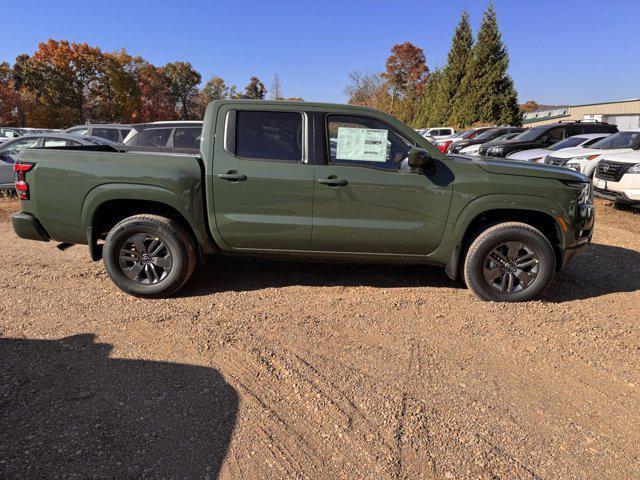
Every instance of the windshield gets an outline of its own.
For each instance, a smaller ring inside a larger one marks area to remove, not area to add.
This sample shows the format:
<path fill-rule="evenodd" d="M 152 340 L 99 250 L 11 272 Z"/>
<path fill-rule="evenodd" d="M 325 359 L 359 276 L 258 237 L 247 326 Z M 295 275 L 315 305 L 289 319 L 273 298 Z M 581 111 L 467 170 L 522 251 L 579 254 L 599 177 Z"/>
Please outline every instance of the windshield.
<path fill-rule="evenodd" d="M 525 141 L 529 141 L 536 140 L 544 133 L 548 130 L 548 127 L 536 127 L 524 132 L 519 136 L 518 135 L 518 140 Z"/>
<path fill-rule="evenodd" d="M 473 130 L 465 130 L 467 131 L 462 131 L 458 132 L 452 136 L 455 138 L 463 137 L 471 132 Z"/>
<path fill-rule="evenodd" d="M 575 147 L 580 145 L 588 140 L 587 138 L 583 137 L 578 137 L 574 136 L 566 139 L 557 143 L 553 145 L 548 148 L 550 150 L 556 151 L 561 149 Z"/>
<path fill-rule="evenodd" d="M 475 137 L 475 140 L 490 140 L 496 138 L 498 135 L 499 131 L 491 129 L 483 132 L 479 134 Z"/>
<path fill-rule="evenodd" d="M 504 136 L 506 139 L 515 141 L 520 140 L 521 136 L 523 136 L 526 131 L 522 132 L 514 133 L 512 133 Z"/>
<path fill-rule="evenodd" d="M 607 137 L 591 145 L 591 148 L 598 149 L 607 149 L 630 148 L 637 149 L 640 143 L 640 131 L 622 131 Z"/>

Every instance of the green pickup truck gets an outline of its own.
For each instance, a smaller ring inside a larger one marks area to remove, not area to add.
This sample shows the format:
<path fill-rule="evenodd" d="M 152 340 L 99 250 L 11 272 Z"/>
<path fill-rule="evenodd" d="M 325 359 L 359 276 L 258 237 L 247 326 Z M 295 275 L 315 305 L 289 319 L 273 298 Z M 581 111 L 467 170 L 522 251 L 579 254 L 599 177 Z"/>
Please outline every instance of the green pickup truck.
<path fill-rule="evenodd" d="M 315 103 L 230 100 L 210 103 L 205 115 L 200 155 L 94 147 L 24 150 L 15 166 L 16 188 L 21 200 L 21 212 L 12 215 L 12 225 L 19 238 L 61 242 L 61 249 L 70 244 L 87 244 L 93 261 L 102 258 L 108 275 L 121 290 L 140 297 L 167 297 L 182 287 L 206 254 L 253 255 L 328 261 L 363 261 L 440 264 L 451 279 L 461 278 L 482 299 L 500 301 L 526 301 L 540 295 L 570 258 L 590 243 L 594 222 L 591 185 L 584 175 L 557 167 L 484 158 L 444 155 L 409 127 L 385 113 L 364 107 Z"/>

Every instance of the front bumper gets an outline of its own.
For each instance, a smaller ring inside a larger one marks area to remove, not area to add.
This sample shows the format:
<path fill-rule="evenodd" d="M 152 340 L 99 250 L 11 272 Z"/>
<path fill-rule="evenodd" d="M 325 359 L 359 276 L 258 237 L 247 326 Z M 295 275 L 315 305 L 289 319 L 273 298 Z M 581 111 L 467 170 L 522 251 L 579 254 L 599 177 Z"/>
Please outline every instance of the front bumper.
<path fill-rule="evenodd" d="M 560 270 L 564 269 L 571 259 L 576 255 L 586 250 L 590 243 L 593 235 L 593 230 L 595 222 L 595 207 L 591 204 L 579 204 L 577 208 L 576 218 L 574 226 L 573 232 L 566 232 L 570 235 L 565 235 L 566 243 L 567 246 L 562 250 L 561 262 L 558 269 Z"/>
<path fill-rule="evenodd" d="M 576 239 L 578 244 L 586 243 L 590 242 L 592 235 L 595 222 L 595 207 L 591 204 L 579 204 L 577 210 L 576 216 L 575 231 Z"/>
<path fill-rule="evenodd" d="M 562 263 L 559 270 L 563 270 L 574 256 L 585 251 L 589 247 L 589 242 L 577 246 L 566 249 L 563 253 L 562 258 Z"/>
<path fill-rule="evenodd" d="M 18 237 L 25 239 L 32 240 L 43 241 L 48 242 L 50 239 L 49 235 L 39 221 L 34 216 L 22 213 L 13 213 L 11 219 L 13 228 Z"/>
<path fill-rule="evenodd" d="M 607 180 L 597 177 L 593 179 L 594 192 L 597 196 L 622 204 L 626 204 L 630 205 L 640 203 L 640 175 L 634 174 L 625 174 L 619 181 Z"/>
<path fill-rule="evenodd" d="M 634 200 L 630 198 L 623 192 L 619 192 L 602 189 L 594 188 L 594 194 L 599 197 L 608 200 L 612 201 L 618 204 L 627 205 L 633 205 L 640 202 L 640 200 Z"/>

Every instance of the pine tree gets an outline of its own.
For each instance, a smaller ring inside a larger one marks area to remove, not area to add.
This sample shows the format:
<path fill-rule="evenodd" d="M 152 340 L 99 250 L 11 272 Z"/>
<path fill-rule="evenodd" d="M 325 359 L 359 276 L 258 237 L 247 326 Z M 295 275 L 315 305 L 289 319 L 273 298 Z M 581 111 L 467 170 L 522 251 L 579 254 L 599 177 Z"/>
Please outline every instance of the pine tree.
<path fill-rule="evenodd" d="M 512 79 L 507 73 L 509 62 L 508 54 L 499 30 L 496 13 L 491 3 L 483 16 L 476 43 L 473 48 L 471 59 L 467 63 L 467 70 L 459 89 L 451 120 L 455 125 L 466 126 L 479 123 L 490 124 L 506 124 L 517 125 L 521 123 L 521 117 L 518 110 L 517 95 Z"/>
<path fill-rule="evenodd" d="M 452 112 L 456 110 L 458 104 L 463 103 L 463 98 L 459 95 L 461 83 L 468 69 L 468 64 L 470 59 L 473 46 L 473 35 L 469 20 L 469 15 L 468 11 L 464 11 L 454 33 L 451 48 L 448 54 L 447 64 L 443 71 L 442 80 L 436 93 L 433 108 L 432 121 L 438 125 L 442 125 L 451 123 Z"/>
<path fill-rule="evenodd" d="M 418 128 L 438 126 L 440 120 L 436 111 L 437 98 L 442 90 L 441 86 L 442 82 L 443 71 L 438 69 L 429 74 L 425 83 L 420 99 L 415 118 L 413 122 L 414 126 Z"/>

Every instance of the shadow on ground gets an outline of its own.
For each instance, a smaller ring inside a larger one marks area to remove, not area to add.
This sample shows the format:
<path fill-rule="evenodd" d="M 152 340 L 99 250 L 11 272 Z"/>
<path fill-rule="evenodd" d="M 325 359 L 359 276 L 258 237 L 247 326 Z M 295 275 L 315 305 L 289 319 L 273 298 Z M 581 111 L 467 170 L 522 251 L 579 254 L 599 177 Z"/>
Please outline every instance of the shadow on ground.
<path fill-rule="evenodd" d="M 425 265 L 354 264 L 348 263 L 315 263 L 283 261 L 241 257 L 210 257 L 198 270 L 192 279 L 178 295 L 186 297 L 205 295 L 225 291 L 249 291 L 267 288 L 274 288 L 299 285 L 306 286 L 368 286 L 382 288 L 422 287 L 426 286 L 456 288 L 462 287 L 462 283 L 451 281 L 446 275 L 443 268 Z"/>
<path fill-rule="evenodd" d="M 424 265 L 395 265 L 320 263 L 302 263 L 234 257 L 210 257 L 179 295 L 185 297 L 206 295 L 223 291 L 244 291 L 300 285 L 305 286 L 368 286 L 382 288 L 432 287 L 437 288 L 464 288 L 463 282 L 452 282 L 445 274 L 442 268 Z M 594 297 L 617 292 L 632 292 L 640 290 L 640 276 L 633 272 L 640 264 L 640 252 L 634 250 L 602 244 L 593 244 L 583 253 L 575 257 L 564 271 L 558 274 L 542 299 L 553 302 L 561 302 Z"/>
<path fill-rule="evenodd" d="M 555 280 L 544 295 L 543 300 L 555 302 L 560 302 L 592 298 L 612 293 L 623 292 L 634 292 L 640 290 L 640 276 L 637 271 L 640 267 L 640 252 L 635 250 L 603 244 L 591 244 L 587 251 L 575 257 L 563 272 L 557 275 Z"/>
<path fill-rule="evenodd" d="M 210 368 L 161 362 L 109 358 L 110 345 L 94 343 L 94 335 L 81 335 L 54 341 L 42 340 L 0 339 L 0 478 L 22 478 L 33 479 L 56 478 L 80 479 L 147 478 L 217 478 L 234 430 L 238 405 L 238 395 L 216 370 Z"/>

